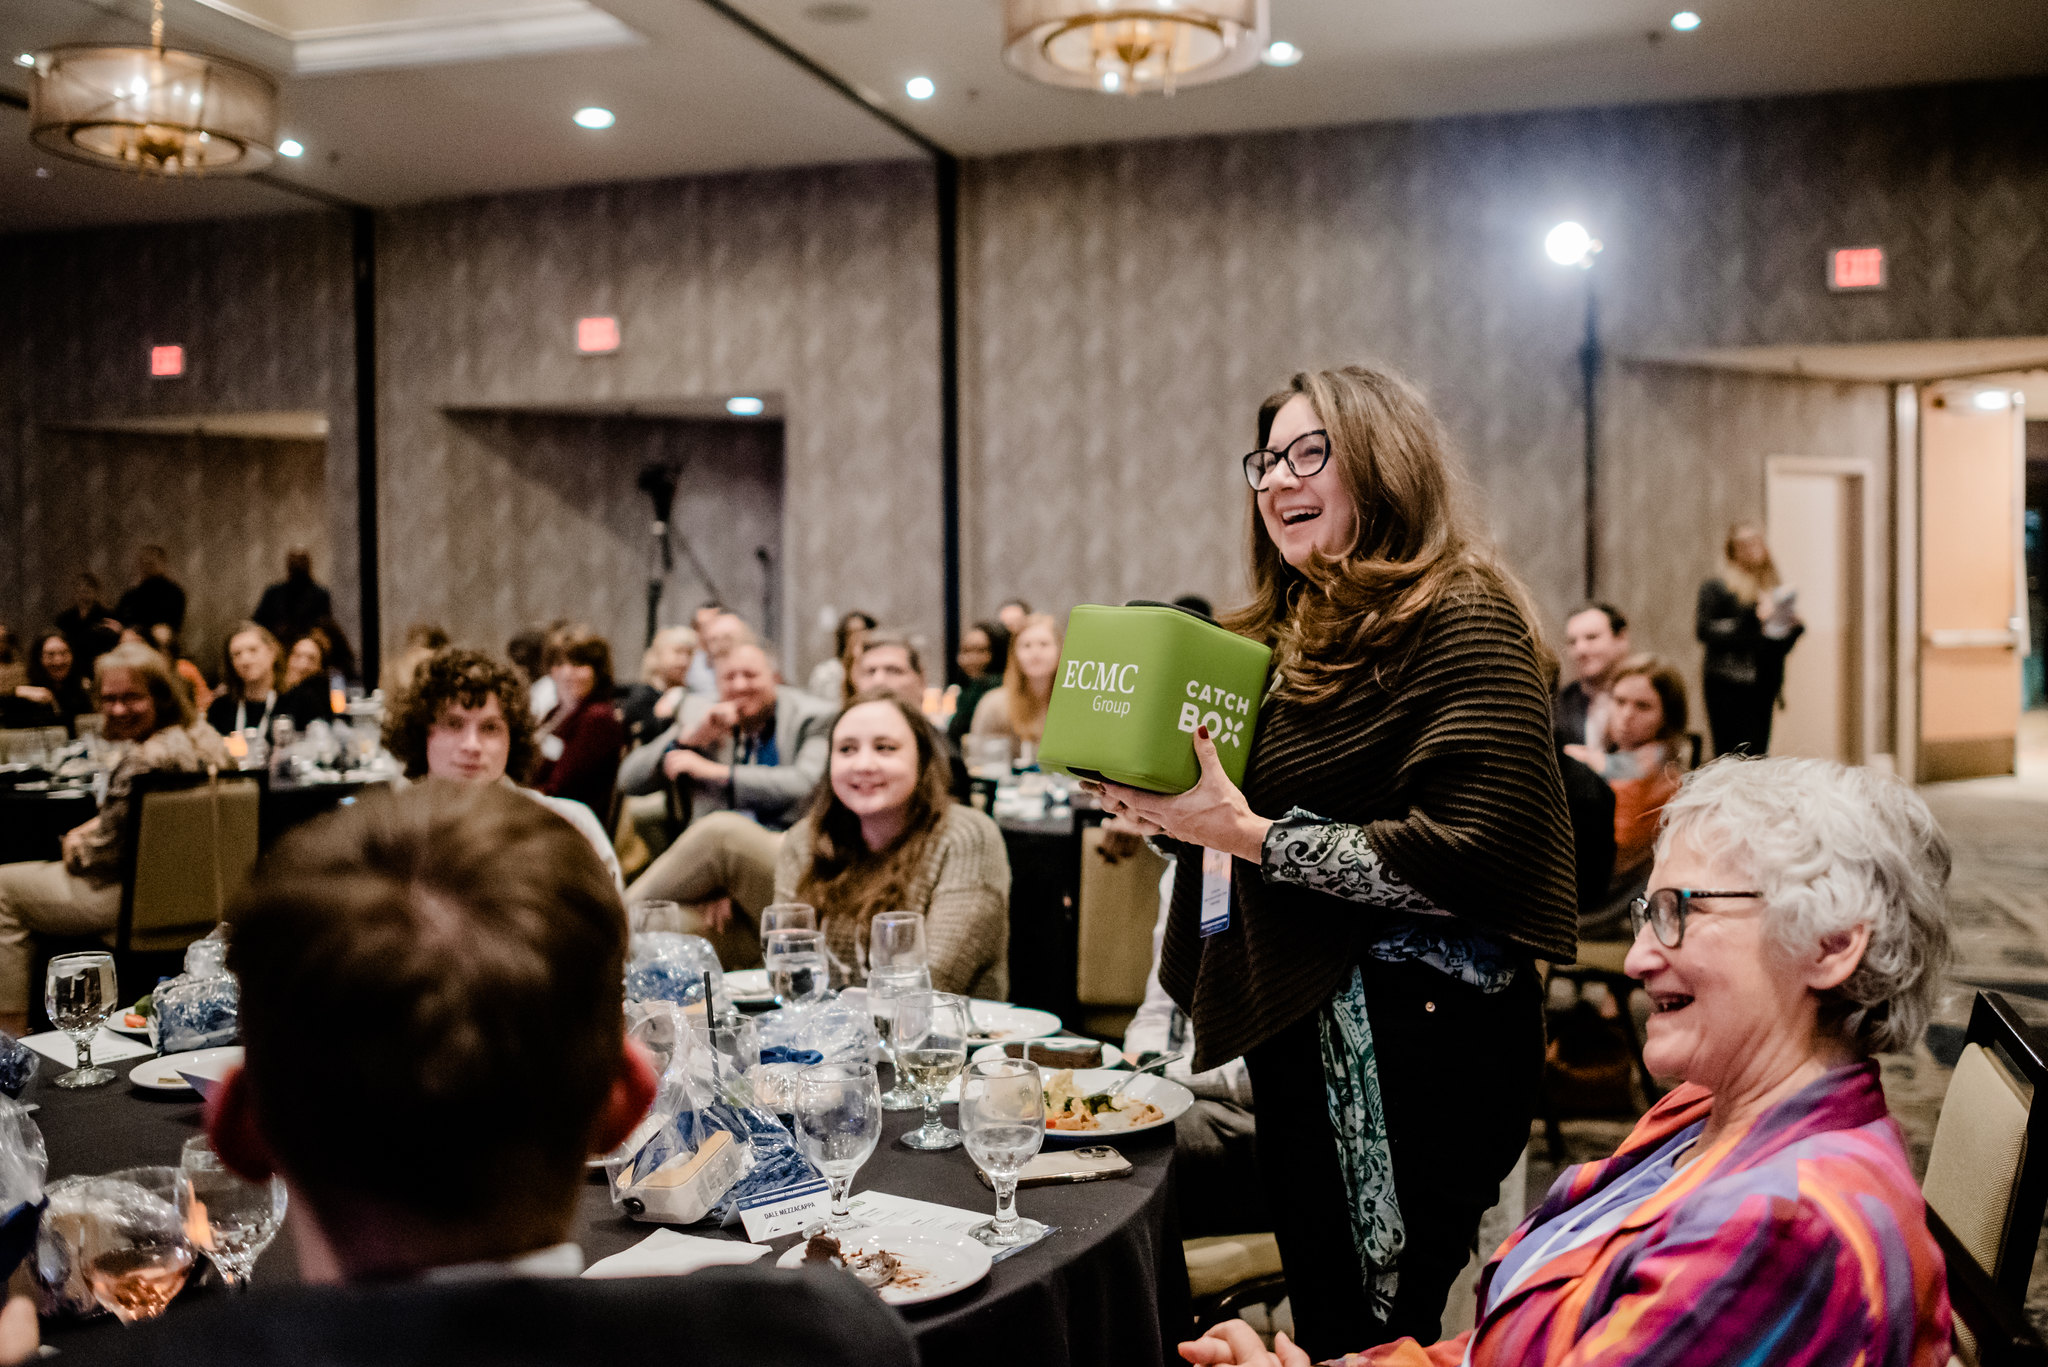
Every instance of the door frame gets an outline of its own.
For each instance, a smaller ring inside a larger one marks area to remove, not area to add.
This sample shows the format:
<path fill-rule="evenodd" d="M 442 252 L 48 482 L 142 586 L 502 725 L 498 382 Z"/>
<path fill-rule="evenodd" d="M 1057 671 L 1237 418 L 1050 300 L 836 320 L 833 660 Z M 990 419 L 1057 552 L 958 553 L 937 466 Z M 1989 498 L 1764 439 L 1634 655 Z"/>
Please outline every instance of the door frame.
<path fill-rule="evenodd" d="M 1856 504 L 1861 522 L 1861 619 L 1858 623 L 1859 763 L 1869 764 L 1880 754 L 1892 753 L 1886 743 L 1886 655 L 1887 545 L 1884 489 L 1880 486 L 1878 464 L 1869 458 L 1772 455 L 1765 460 L 1766 507 L 1771 478 L 1776 475 L 1812 475 L 1856 479 L 1861 490 Z"/>

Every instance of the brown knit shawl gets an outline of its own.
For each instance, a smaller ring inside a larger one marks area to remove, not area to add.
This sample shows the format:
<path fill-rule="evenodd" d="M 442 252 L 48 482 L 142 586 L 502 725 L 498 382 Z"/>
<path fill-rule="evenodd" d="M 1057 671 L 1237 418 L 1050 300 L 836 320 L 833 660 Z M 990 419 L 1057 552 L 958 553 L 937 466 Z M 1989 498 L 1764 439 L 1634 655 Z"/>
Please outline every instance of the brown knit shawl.
<path fill-rule="evenodd" d="M 1552 961 L 1570 962 L 1576 951 L 1575 868 L 1572 837 L 1552 739 L 1549 696 L 1530 631 L 1513 605 L 1498 592 L 1470 583 L 1420 627 L 1409 659 L 1396 670 L 1359 670 L 1349 691 L 1321 705 L 1270 698 L 1261 710 L 1243 789 L 1254 813 L 1276 820 L 1297 806 L 1334 821 L 1363 825 L 1387 869 L 1448 912 Z M 1321 1006 L 1348 975 L 1363 947 L 1390 923 L 1374 907 L 1265 880 L 1256 865 L 1234 860 L 1232 924 L 1206 941 L 1199 937 L 1200 858 L 1181 858 L 1162 952 L 1161 983 L 1193 1021 L 1199 1071 L 1241 1055 Z"/>

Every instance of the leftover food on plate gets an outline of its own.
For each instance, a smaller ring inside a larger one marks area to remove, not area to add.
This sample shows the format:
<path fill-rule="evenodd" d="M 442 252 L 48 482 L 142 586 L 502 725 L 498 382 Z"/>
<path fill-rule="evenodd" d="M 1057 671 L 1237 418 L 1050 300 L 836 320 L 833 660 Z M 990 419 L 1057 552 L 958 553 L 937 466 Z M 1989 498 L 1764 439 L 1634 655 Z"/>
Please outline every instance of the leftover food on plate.
<path fill-rule="evenodd" d="M 1050 1076 L 1045 1085 L 1046 1127 L 1058 1131 L 1120 1130 L 1157 1123 L 1165 1118 L 1162 1110 L 1152 1103 L 1125 1093 L 1114 1098 L 1106 1091 L 1083 1095 L 1074 1088 L 1072 1069 L 1063 1069 Z"/>
<path fill-rule="evenodd" d="M 1012 1058 L 1025 1058 L 1044 1066 L 1067 1069 L 1100 1067 L 1103 1063 L 1103 1050 L 1100 1042 L 1075 1039 L 1036 1039 L 1002 1045 L 1005 1054 Z"/>
<path fill-rule="evenodd" d="M 822 1232 L 811 1237 L 805 1245 L 803 1261 L 806 1265 L 820 1265 L 844 1268 L 863 1284 L 877 1291 L 887 1287 L 914 1291 L 923 1278 L 923 1272 L 907 1267 L 898 1256 L 882 1249 L 864 1251 L 857 1248 L 849 1251 L 836 1236 Z"/>

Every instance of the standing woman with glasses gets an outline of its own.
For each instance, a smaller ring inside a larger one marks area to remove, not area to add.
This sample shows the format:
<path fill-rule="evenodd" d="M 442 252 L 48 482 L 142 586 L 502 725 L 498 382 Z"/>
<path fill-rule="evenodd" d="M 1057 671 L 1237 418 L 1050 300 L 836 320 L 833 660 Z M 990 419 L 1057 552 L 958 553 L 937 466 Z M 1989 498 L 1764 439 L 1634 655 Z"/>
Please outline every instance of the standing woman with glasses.
<path fill-rule="evenodd" d="M 1160 981 L 1192 1019 L 1198 1072 L 1243 1054 L 1249 1066 L 1259 1117 L 1258 1158 L 1302 1344 L 1316 1358 L 1405 1335 L 1433 1341 L 1450 1286 L 1467 1259 L 1479 1221 L 1526 1144 L 1542 1069 L 1543 1025 L 1534 956 L 1569 963 L 1576 953 L 1573 845 L 1550 730 L 1546 661 L 1525 592 L 1460 513 L 1445 435 L 1415 389 L 1387 372 L 1353 367 L 1298 375 L 1258 410 L 1259 449 L 1248 455 L 1252 600 L 1223 623 L 1274 648 L 1274 672 L 1241 791 L 1226 778 L 1209 737 L 1196 732 L 1201 781 L 1177 797 L 1104 784 L 1105 806 L 1186 847 L 1177 866 Z"/>

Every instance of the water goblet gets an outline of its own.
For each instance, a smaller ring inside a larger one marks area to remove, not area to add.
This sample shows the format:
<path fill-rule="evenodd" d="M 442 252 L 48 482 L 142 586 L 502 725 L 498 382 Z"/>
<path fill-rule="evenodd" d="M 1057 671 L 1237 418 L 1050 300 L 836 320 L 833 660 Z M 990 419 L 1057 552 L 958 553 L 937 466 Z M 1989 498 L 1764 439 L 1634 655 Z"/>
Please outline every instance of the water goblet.
<path fill-rule="evenodd" d="M 275 1176 L 263 1182 L 248 1181 L 226 1167 L 204 1134 L 187 1139 L 181 1153 L 181 1167 L 192 1188 L 192 1232 L 231 1290 L 244 1290 L 254 1265 L 278 1233 L 287 1208 L 287 1193 L 283 1181 Z"/>
<path fill-rule="evenodd" d="M 883 1128 L 881 1094 L 874 1064 L 864 1062 L 814 1064 L 802 1070 L 797 1079 L 793 1116 L 798 1151 L 825 1175 L 830 1188 L 831 1215 L 825 1228 L 841 1238 L 860 1226 L 847 1207 L 852 1178 L 875 1150 Z"/>
<path fill-rule="evenodd" d="M 867 947 L 868 970 L 901 965 L 929 965 L 925 931 L 925 918 L 921 912 L 893 911 L 876 915 L 871 921 Z"/>
<path fill-rule="evenodd" d="M 824 1000 L 830 990 L 829 967 L 825 953 L 822 933 L 814 930 L 781 930 L 769 933 L 764 946 L 764 958 L 773 992 L 779 1006 L 791 1010 L 799 1010 Z"/>
<path fill-rule="evenodd" d="M 126 1169 L 92 1181 L 86 1196 L 90 1212 L 80 1231 L 79 1257 L 95 1300 L 125 1323 L 158 1317 L 184 1286 L 197 1253 L 189 1233 L 193 1224 L 192 1188 L 183 1170 L 167 1166 Z"/>
<path fill-rule="evenodd" d="M 817 910 L 808 904 L 792 902 L 770 904 L 760 914 L 760 930 L 765 954 L 766 937 L 775 931 L 788 930 L 819 930 Z"/>
<path fill-rule="evenodd" d="M 882 1096 L 885 1110 L 900 1111 L 918 1108 L 922 1102 L 896 1057 L 892 1042 L 896 1001 L 905 992 L 931 989 L 929 969 L 923 966 L 904 964 L 875 968 L 869 974 L 866 991 L 869 1008 L 881 1046 L 886 1051 L 894 1072 L 894 1086 Z"/>
<path fill-rule="evenodd" d="M 955 995 L 914 989 L 898 996 L 892 1031 L 897 1068 L 907 1076 L 923 1102 L 924 1116 L 922 1127 L 902 1137 L 904 1145 L 924 1152 L 954 1149 L 962 1143 L 959 1132 L 944 1126 L 940 1119 L 941 1094 L 965 1066 L 968 1037 L 971 1027 L 965 999 Z"/>
<path fill-rule="evenodd" d="M 997 1206 L 992 1221 L 968 1231 L 971 1238 L 998 1249 L 1033 1240 L 1045 1231 L 1042 1223 L 1017 1215 L 1015 1204 L 1019 1171 L 1042 1147 L 1045 1132 L 1043 1082 L 1037 1065 L 1025 1061 L 1003 1058 L 973 1063 L 962 1073 L 960 1119 L 966 1149 L 995 1187 Z"/>
<path fill-rule="evenodd" d="M 91 1043 L 99 1028 L 119 1004 L 113 956 L 102 951 L 60 955 L 50 961 L 46 978 L 46 1009 L 52 1022 L 73 1040 L 77 1053 L 77 1067 L 53 1080 L 55 1086 L 68 1089 L 104 1085 L 117 1077 L 113 1070 L 92 1065 Z"/>
<path fill-rule="evenodd" d="M 632 904 L 629 908 L 629 930 L 635 934 L 654 932 L 686 933 L 683 907 L 673 900 L 653 899 Z"/>

